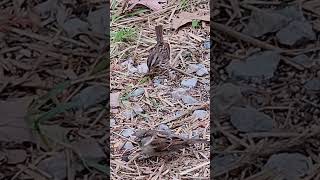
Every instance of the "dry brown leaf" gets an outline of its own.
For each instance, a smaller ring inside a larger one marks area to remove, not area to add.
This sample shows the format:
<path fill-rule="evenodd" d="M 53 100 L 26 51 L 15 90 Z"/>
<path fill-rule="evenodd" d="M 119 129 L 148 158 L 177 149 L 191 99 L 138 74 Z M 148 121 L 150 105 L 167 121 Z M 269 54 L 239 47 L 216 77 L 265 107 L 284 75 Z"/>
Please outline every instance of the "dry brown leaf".
<path fill-rule="evenodd" d="M 188 12 L 181 12 L 181 13 L 177 15 L 177 17 L 173 19 L 172 24 L 172 28 L 176 29 L 175 30 L 184 25 L 187 23 L 192 22 L 192 20 L 197 20 L 208 21 L 208 22 L 210 21 L 210 17 L 209 14 L 203 15 L 199 14 L 199 12 L 190 13 Z"/>
<path fill-rule="evenodd" d="M 313 1 L 308 1 L 304 3 L 303 4 L 303 8 L 314 13 L 318 15 L 320 15 L 320 1 L 318 0 L 311 0 Z"/>
<path fill-rule="evenodd" d="M 128 9 L 129 10 L 133 9 L 136 5 L 143 5 L 153 10 L 154 11 L 158 11 L 162 9 L 163 7 L 163 5 L 167 4 L 167 0 L 131 0 L 127 3 L 130 4 L 131 4 Z"/>

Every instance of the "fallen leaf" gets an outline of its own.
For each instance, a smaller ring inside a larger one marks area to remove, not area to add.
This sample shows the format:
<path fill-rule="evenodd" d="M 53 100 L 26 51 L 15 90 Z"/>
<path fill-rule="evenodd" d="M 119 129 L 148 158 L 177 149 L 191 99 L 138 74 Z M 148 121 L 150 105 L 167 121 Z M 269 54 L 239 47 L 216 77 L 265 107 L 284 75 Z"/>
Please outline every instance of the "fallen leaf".
<path fill-rule="evenodd" d="M 117 93 L 111 93 L 110 96 L 110 107 L 119 107 L 120 105 L 119 100 L 120 92 L 115 92 Z"/>
<path fill-rule="evenodd" d="M 197 20 L 208 21 L 208 22 L 210 21 L 210 17 L 209 14 L 204 15 L 199 13 L 199 12 L 190 13 L 188 12 L 180 12 L 182 13 L 178 14 L 176 18 L 173 18 L 172 23 L 172 28 L 176 29 L 175 30 L 184 25 L 188 23 L 192 22 L 192 20 Z"/>
<path fill-rule="evenodd" d="M 0 141 L 7 141 L 22 142 L 26 141 L 31 142 L 35 142 L 35 140 L 32 135 L 32 130 L 27 123 L 26 118 L 28 107 L 32 100 L 32 98 L 28 97 L 23 97 L 25 98 L 13 99 L 5 101 L 0 101 L 0 116 L 1 114 L 0 123 Z"/>
<path fill-rule="evenodd" d="M 163 5 L 167 4 L 167 0 L 131 0 L 127 3 L 129 4 L 133 4 L 127 8 L 129 9 L 127 10 L 132 10 L 135 6 L 141 4 L 139 5 L 143 5 L 153 10 L 154 11 L 158 11 L 162 9 L 163 7 Z"/>

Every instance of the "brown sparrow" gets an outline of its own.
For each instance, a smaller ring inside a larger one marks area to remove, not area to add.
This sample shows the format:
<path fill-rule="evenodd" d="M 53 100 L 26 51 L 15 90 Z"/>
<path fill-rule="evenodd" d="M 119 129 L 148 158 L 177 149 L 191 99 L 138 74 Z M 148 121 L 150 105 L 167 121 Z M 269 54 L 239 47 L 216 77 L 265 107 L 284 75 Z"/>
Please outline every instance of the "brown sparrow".
<path fill-rule="evenodd" d="M 157 156 L 174 152 L 193 144 L 200 143 L 204 143 L 209 144 L 210 142 L 204 139 L 190 139 L 181 137 L 170 133 L 165 131 L 149 130 L 139 130 L 134 133 L 134 136 L 136 136 L 136 141 L 139 145 L 141 149 L 143 154 L 148 156 L 149 157 L 153 156 Z"/>
<path fill-rule="evenodd" d="M 147 65 L 149 69 L 149 71 L 153 68 L 159 65 L 169 63 L 170 55 L 170 47 L 168 43 L 164 42 L 163 37 L 163 29 L 162 25 L 159 25 L 155 27 L 155 28 L 157 43 L 150 51 L 150 53 L 147 60 Z"/>

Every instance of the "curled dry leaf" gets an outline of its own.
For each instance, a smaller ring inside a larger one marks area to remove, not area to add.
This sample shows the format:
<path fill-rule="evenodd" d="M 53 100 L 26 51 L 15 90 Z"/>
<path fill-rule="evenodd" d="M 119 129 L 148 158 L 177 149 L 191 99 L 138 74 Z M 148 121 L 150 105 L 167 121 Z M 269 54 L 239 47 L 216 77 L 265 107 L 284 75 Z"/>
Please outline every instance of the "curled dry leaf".
<path fill-rule="evenodd" d="M 172 28 L 176 29 L 175 30 L 184 25 L 187 23 L 192 22 L 192 20 L 197 20 L 208 21 L 208 22 L 210 21 L 210 17 L 209 14 L 201 14 L 198 12 L 188 13 L 190 12 L 181 12 L 181 13 L 177 15 L 177 17 L 173 19 L 172 24 Z"/>
<path fill-rule="evenodd" d="M 129 0 L 128 4 L 130 5 L 127 10 L 131 10 L 137 5 L 143 5 L 149 8 L 154 11 L 158 11 L 162 9 L 163 5 L 167 4 L 167 0 Z"/>

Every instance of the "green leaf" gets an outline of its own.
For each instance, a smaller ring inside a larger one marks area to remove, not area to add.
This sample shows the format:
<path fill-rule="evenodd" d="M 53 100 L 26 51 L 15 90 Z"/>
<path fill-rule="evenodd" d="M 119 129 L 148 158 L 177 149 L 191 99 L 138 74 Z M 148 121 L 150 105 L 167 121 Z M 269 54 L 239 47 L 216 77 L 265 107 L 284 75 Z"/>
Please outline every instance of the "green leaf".
<path fill-rule="evenodd" d="M 192 20 L 192 27 L 195 28 L 199 28 L 199 24 L 200 20 Z"/>
<path fill-rule="evenodd" d="M 137 33 L 135 29 L 133 28 L 132 28 L 126 27 L 128 28 L 123 28 L 118 31 L 114 32 L 111 33 L 111 37 L 114 43 L 115 42 L 121 42 L 130 41 L 134 39 L 136 37 Z"/>

